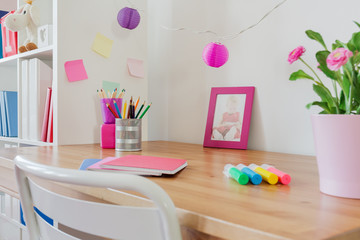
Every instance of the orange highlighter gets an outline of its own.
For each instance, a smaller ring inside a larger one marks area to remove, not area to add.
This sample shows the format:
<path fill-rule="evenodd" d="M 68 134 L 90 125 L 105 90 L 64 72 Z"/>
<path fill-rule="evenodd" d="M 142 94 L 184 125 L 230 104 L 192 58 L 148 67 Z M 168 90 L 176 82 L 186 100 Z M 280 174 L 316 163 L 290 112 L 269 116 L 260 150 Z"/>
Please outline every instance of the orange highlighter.
<path fill-rule="evenodd" d="M 286 173 L 281 171 L 270 165 L 266 164 L 262 164 L 261 167 L 277 175 L 280 183 L 284 184 L 285 185 L 289 184 L 291 182 L 291 178 L 289 174 Z"/>
<path fill-rule="evenodd" d="M 265 181 L 272 185 L 277 183 L 278 181 L 278 176 L 275 174 L 271 172 L 266 170 L 255 164 L 250 164 L 249 167 L 252 170 L 259 174 L 260 174 L 264 181 Z"/>

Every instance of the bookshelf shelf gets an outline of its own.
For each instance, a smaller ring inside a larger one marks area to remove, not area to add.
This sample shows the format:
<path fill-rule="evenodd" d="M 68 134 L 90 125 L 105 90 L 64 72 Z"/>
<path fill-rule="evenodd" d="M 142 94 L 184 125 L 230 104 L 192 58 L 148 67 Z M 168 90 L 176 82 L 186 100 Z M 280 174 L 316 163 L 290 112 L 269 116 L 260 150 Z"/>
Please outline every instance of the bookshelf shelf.
<path fill-rule="evenodd" d="M 38 141 L 26 140 L 15 137 L 1 137 L 0 135 L 0 141 L 7 142 L 22 144 L 24 144 L 36 146 L 53 146 L 53 143 L 44 142 Z"/>
<path fill-rule="evenodd" d="M 38 58 L 46 60 L 51 60 L 53 55 L 53 46 L 48 46 L 43 48 L 34 50 L 27 52 L 15 55 L 1 59 L 0 60 L 0 65 L 3 66 L 16 66 L 17 59 L 21 59 Z"/>

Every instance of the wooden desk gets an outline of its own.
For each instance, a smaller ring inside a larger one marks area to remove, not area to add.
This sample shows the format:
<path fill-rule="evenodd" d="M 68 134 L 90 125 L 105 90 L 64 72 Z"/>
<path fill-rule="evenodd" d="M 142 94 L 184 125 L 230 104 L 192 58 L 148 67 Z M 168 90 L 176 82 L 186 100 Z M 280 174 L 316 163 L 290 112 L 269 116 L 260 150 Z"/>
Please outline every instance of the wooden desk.
<path fill-rule="evenodd" d="M 217 238 L 236 239 L 360 239 L 360 200 L 348 199 L 329 196 L 319 192 L 317 167 L 315 157 L 246 150 L 204 148 L 200 145 L 158 141 L 143 143 L 143 150 L 139 152 L 117 152 L 112 149 L 101 149 L 98 144 L 94 145 L 80 145 L 49 147 L 35 147 L 4 149 L 0 151 L 2 159 L 0 166 L 9 168 L 10 162 L 3 159 L 12 159 L 18 154 L 36 162 L 60 167 L 77 169 L 85 158 L 103 158 L 111 156 L 123 156 L 129 154 L 137 154 L 179 158 L 188 160 L 188 167 L 173 177 L 151 177 L 151 180 L 160 185 L 170 196 L 178 209 L 178 214 L 181 225 L 186 227 L 195 239 L 213 239 Z M 266 163 L 274 165 L 292 176 L 292 181 L 289 186 L 279 185 L 270 185 L 264 182 L 257 186 L 250 184 L 243 186 L 225 177 L 222 172 L 223 168 L 226 163 L 236 164 L 241 163 L 247 164 L 254 163 L 259 164 Z M 115 203 L 120 202 L 115 194 L 104 194 L 100 192 L 83 190 L 79 187 L 78 191 Z M 10 180 L 5 180 L 0 177 L 0 184 L 16 192 L 15 184 Z"/>

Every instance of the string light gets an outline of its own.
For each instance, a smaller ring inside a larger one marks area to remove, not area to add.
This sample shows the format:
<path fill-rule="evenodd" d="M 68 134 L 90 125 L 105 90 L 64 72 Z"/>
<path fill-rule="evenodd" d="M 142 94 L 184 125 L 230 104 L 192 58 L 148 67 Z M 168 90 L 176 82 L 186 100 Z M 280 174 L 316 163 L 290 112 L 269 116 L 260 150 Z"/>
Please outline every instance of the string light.
<path fill-rule="evenodd" d="M 190 31 L 196 34 L 211 34 L 215 35 L 217 40 L 219 41 L 224 40 L 230 40 L 236 38 L 241 34 L 253 28 L 259 24 L 274 11 L 286 2 L 288 0 L 284 0 L 278 4 L 265 14 L 259 21 L 244 29 L 236 33 L 231 34 L 223 36 L 219 36 L 216 32 L 209 30 L 201 30 L 203 31 L 189 29 L 189 28 L 182 27 L 178 28 L 171 28 L 164 26 L 160 26 L 163 28 L 167 30 L 174 31 L 184 31 L 182 30 Z"/>
<path fill-rule="evenodd" d="M 284 0 L 278 4 L 265 14 L 259 21 L 240 31 L 236 33 L 228 35 L 223 36 L 219 36 L 216 32 L 210 30 L 198 31 L 189 29 L 184 27 L 176 28 L 170 28 L 162 25 L 162 28 L 173 31 L 181 31 L 185 30 L 190 31 L 196 34 L 211 34 L 215 35 L 218 42 L 213 42 L 206 45 L 203 51 L 202 57 L 204 61 L 208 66 L 218 68 L 222 66 L 227 62 L 229 53 L 225 45 L 221 44 L 221 40 L 225 41 L 230 40 L 236 38 L 241 34 L 253 28 L 259 24 L 268 16 L 274 11 L 286 2 L 288 0 Z"/>

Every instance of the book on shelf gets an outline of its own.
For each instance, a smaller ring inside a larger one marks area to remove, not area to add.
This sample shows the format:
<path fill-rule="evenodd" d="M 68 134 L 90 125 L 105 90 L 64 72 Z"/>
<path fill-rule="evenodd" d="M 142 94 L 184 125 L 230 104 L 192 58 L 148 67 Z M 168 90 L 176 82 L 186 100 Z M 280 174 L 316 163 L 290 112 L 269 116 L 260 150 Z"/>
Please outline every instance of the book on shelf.
<path fill-rule="evenodd" d="M 2 125 L 2 118 L 1 107 L 1 103 L 0 106 L 0 136 L 3 136 Z"/>
<path fill-rule="evenodd" d="M 49 115 L 50 110 L 52 94 L 52 88 L 49 87 L 47 90 L 47 93 L 45 103 L 45 107 L 43 119 L 43 122 L 41 136 L 41 141 L 45 142 L 47 141 L 47 137 L 48 127 L 49 119 L 50 113 Z"/>
<path fill-rule="evenodd" d="M 101 160 L 100 158 L 99 161 L 93 160 L 85 159 L 80 167 L 82 169 L 84 169 L 86 165 L 86 170 L 95 171 L 111 172 L 120 173 L 133 174 L 137 175 L 154 176 L 159 176 L 163 175 L 159 172 L 148 172 L 136 169 L 137 170 L 123 170 L 114 168 L 102 167 L 103 164 L 107 164 L 106 163 L 117 159 L 117 157 L 108 157 Z M 93 163 L 89 166 L 89 161 Z"/>
<path fill-rule="evenodd" d="M 100 168 L 108 168 L 121 170 L 134 171 L 138 171 L 150 173 L 169 174 L 175 174 L 187 166 L 187 161 L 183 159 L 179 159 L 171 158 L 150 156 L 138 155 L 128 155 L 123 157 L 117 158 L 100 164 Z"/>
<path fill-rule="evenodd" d="M 13 91 L 4 91 L 5 109 L 6 116 L 7 130 L 7 136 L 10 137 L 17 137 L 18 135 L 18 107 L 17 96 L 17 92 Z"/>
<path fill-rule="evenodd" d="M 47 89 L 52 86 L 52 68 L 42 61 L 36 58 L 34 58 L 29 60 L 28 83 L 28 93 L 29 107 L 28 111 L 29 117 L 29 139 L 39 141 L 41 140 L 41 136 L 43 123 L 43 119 L 45 110 L 45 105 L 47 93 Z"/>
<path fill-rule="evenodd" d="M 29 112 L 28 114 L 29 108 L 29 98 L 28 100 L 29 93 L 29 89 L 28 84 L 29 86 L 28 78 L 29 80 L 28 72 L 28 68 L 29 60 L 22 60 L 21 65 L 21 84 L 20 89 L 21 95 L 20 93 L 21 101 L 21 138 L 24 139 L 29 139 Z"/>
<path fill-rule="evenodd" d="M 0 59 L 3 58 L 3 54 L 2 43 L 2 35 L 0 32 Z M 0 10 L 0 19 L 8 13 L 9 12 L 5 11 Z M 1 19 L 0 21 L 0 29 L 1 27 Z"/>
<path fill-rule="evenodd" d="M 53 91 L 51 91 L 51 97 L 49 111 L 48 123 L 47 130 L 46 142 L 52 143 L 53 141 Z"/>
<path fill-rule="evenodd" d="M 17 52 L 18 47 L 17 44 L 18 40 L 18 36 L 17 32 L 13 32 L 8 29 L 7 28 L 4 23 L 4 21 L 8 15 L 12 14 L 16 11 L 14 10 L 6 14 L 0 19 L 1 25 L 2 45 L 2 54 L 4 58 L 7 57 L 14 55 L 15 55 L 19 52 Z"/>
<path fill-rule="evenodd" d="M 18 135 L 18 111 L 17 96 L 17 92 L 13 91 L 0 91 L 0 109 L 1 121 L 0 119 L 1 124 L 0 129 L 1 127 L 1 136 L 8 137 L 17 137 Z"/>
<path fill-rule="evenodd" d="M 0 108 L 1 120 L 2 136 L 6 136 L 5 137 L 8 135 L 7 130 L 7 124 L 6 115 L 5 102 L 4 91 L 0 91 Z"/>

